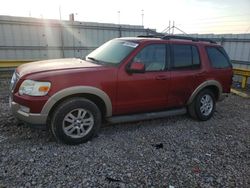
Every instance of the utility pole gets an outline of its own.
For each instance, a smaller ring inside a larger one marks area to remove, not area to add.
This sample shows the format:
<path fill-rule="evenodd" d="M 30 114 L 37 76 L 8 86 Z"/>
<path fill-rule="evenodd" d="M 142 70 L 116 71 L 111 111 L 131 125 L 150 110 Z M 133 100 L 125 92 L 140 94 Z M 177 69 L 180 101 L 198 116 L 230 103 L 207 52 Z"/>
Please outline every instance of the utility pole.
<path fill-rule="evenodd" d="M 59 16 L 60 20 L 62 20 L 61 13 L 61 6 L 59 6 Z"/>
<path fill-rule="evenodd" d="M 144 10 L 142 8 L 141 12 L 142 22 L 142 26 L 144 26 Z"/>
<path fill-rule="evenodd" d="M 117 11 L 118 15 L 118 23 L 120 26 L 120 11 Z"/>
<path fill-rule="evenodd" d="M 66 57 L 65 56 L 64 49 L 64 45 L 63 30 L 63 26 L 61 22 L 62 21 L 61 10 L 61 4 L 59 7 L 59 11 L 60 25 L 59 23 L 60 28 L 60 32 L 61 46 L 62 58 Z"/>

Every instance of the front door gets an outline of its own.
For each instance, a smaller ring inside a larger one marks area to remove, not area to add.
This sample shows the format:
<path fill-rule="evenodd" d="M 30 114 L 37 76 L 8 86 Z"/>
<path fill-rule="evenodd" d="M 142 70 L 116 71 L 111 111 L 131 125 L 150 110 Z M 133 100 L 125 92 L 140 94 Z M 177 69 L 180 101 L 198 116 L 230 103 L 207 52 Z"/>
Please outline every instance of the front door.
<path fill-rule="evenodd" d="M 166 68 L 166 44 L 151 44 L 146 46 L 139 52 L 135 56 L 131 62 L 139 62 L 145 65 L 145 73 L 128 73 L 125 69 L 120 69 L 118 73 L 117 92 L 116 109 L 118 109 L 115 114 L 133 113 L 150 111 L 157 110 L 167 107 L 167 98 L 168 84 L 170 79 L 170 75 Z"/>

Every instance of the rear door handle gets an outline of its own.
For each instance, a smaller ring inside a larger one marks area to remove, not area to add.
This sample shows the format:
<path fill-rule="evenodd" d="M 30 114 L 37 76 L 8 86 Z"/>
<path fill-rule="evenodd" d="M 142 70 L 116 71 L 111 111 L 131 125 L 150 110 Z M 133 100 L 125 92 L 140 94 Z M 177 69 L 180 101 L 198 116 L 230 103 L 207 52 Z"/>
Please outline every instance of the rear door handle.
<path fill-rule="evenodd" d="M 206 73 L 202 72 L 195 74 L 195 77 L 198 77 L 205 76 Z"/>
<path fill-rule="evenodd" d="M 167 76 L 163 75 L 158 75 L 157 77 L 156 75 L 156 80 L 167 80 Z"/>

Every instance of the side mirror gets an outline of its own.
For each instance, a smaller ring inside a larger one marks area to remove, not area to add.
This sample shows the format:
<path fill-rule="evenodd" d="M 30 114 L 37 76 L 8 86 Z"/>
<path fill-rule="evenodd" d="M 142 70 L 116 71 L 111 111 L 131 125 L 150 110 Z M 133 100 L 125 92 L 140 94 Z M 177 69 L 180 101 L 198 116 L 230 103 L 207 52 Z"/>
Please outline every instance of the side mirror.
<path fill-rule="evenodd" d="M 132 62 L 132 64 L 129 64 L 131 65 L 127 68 L 127 72 L 130 73 L 144 73 L 145 71 L 145 65 L 143 63 L 139 62 Z"/>

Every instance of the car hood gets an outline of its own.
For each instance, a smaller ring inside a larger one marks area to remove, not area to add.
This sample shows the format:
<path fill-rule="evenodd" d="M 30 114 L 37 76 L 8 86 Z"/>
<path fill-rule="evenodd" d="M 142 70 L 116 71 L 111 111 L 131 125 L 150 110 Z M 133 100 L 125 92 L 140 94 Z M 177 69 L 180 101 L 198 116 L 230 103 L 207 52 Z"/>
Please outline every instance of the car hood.
<path fill-rule="evenodd" d="M 47 71 L 64 69 L 81 68 L 90 68 L 102 66 L 100 65 L 94 64 L 90 62 L 80 59 L 72 58 L 69 58 L 65 59 L 59 59 L 47 60 L 39 61 L 28 63 L 22 65 L 17 68 L 17 72 L 18 72 L 20 76 L 26 75 L 32 73 L 42 72 Z"/>

